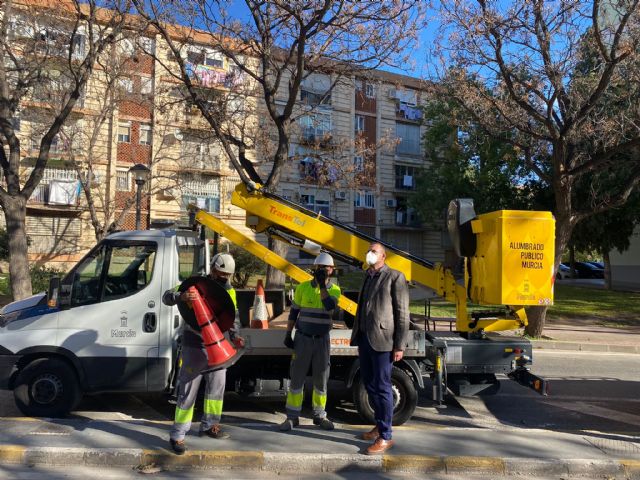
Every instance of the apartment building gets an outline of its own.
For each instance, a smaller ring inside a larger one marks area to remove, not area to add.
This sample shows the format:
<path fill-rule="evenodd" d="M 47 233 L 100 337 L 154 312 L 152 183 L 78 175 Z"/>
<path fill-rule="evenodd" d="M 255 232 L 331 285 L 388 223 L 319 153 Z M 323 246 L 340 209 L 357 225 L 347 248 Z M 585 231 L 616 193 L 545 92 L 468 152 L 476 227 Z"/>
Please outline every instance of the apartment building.
<path fill-rule="evenodd" d="M 27 232 L 31 240 L 29 254 L 32 261 L 58 264 L 61 268 L 78 260 L 96 240 L 87 201 L 77 181 L 87 165 L 92 165 L 91 185 L 101 221 L 108 214 L 117 219 L 123 211 L 119 229 L 134 229 L 136 185 L 129 169 L 138 163 L 150 167 L 150 180 L 144 184 L 140 210 L 143 229 L 159 221 L 184 221 L 189 202 L 218 215 L 239 228 L 244 228 L 244 212 L 230 204 L 230 195 L 240 179 L 198 108 L 191 103 L 175 73 L 177 66 L 159 36 L 148 35 L 121 39 L 109 54 L 119 60 L 117 78 L 100 69 L 90 79 L 60 138 L 55 140 L 44 178 L 28 203 Z M 436 261 L 443 259 L 441 233 L 425 230 L 408 202 L 425 161 L 421 141 L 424 130 L 420 105 L 425 99 L 420 80 L 379 70 L 361 78 L 336 78 L 330 72 L 311 74 L 303 81 L 288 163 L 280 184 L 280 193 L 312 210 L 337 219 L 414 254 Z M 209 91 L 213 101 L 223 94 L 247 128 L 257 131 L 264 127 L 264 110 L 248 82 L 231 61 L 196 36 L 192 45 L 183 49 L 188 73 L 206 97 Z M 50 99 L 46 93 L 23 102 L 18 121 L 21 135 L 34 149 L 23 149 L 23 174 L 27 174 L 33 164 L 32 156 L 39 143 L 37 124 L 38 113 Z M 270 166 L 260 146 L 247 154 L 263 174 Z M 290 252 L 291 259 L 303 263 L 310 260 L 304 253 Z M 81 59 L 85 42 L 77 41 L 73 48 Z M 112 90 L 105 90 L 105 85 L 117 86 Z"/>

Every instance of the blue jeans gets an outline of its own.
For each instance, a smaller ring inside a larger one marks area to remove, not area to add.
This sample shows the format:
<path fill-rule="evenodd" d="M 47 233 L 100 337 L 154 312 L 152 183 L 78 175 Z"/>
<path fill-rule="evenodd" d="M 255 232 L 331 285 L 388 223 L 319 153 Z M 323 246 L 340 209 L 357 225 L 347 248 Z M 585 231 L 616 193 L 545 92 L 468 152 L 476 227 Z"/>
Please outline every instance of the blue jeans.
<path fill-rule="evenodd" d="M 358 339 L 358 345 L 361 376 L 369 397 L 369 400 L 374 410 L 374 418 L 381 438 L 389 441 L 392 437 L 393 397 L 391 379 L 391 375 L 393 363 L 392 356 L 392 352 L 379 352 L 374 350 L 369 343 L 365 334 L 360 333 Z"/>

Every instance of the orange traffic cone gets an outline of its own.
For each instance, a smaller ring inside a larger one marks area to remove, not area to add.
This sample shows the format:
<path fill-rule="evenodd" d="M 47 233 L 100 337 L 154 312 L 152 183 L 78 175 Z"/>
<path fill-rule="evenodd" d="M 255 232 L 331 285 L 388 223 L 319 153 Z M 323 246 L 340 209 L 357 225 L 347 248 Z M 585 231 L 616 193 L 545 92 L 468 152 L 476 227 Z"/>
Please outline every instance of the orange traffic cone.
<path fill-rule="evenodd" d="M 261 329 L 268 329 L 268 314 L 266 306 L 265 294 L 261 278 L 259 279 L 257 285 L 254 299 L 253 312 L 253 318 L 250 324 L 250 328 Z"/>
<path fill-rule="evenodd" d="M 203 299 L 198 289 L 193 286 L 187 290 L 196 294 L 197 298 L 191 302 L 195 317 L 200 329 L 207 356 L 209 370 L 218 370 L 232 365 L 239 357 L 238 352 L 222 333 L 216 322 L 215 315 Z"/>

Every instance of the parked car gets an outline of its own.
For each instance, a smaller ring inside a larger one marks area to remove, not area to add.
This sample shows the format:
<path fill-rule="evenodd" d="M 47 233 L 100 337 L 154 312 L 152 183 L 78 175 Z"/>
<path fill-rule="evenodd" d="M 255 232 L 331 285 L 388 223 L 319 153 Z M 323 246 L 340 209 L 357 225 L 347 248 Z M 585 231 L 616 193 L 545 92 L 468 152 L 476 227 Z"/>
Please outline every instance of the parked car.
<path fill-rule="evenodd" d="M 561 263 L 556 274 L 556 279 L 561 280 L 569 279 L 572 278 L 571 273 L 571 269 L 567 266 Z"/>
<path fill-rule="evenodd" d="M 590 263 L 586 262 L 575 262 L 574 267 L 578 278 L 603 279 L 604 277 L 604 269 L 596 267 Z M 569 265 L 565 264 L 566 266 L 571 267 Z"/>
<path fill-rule="evenodd" d="M 604 264 L 601 262 L 593 261 L 589 261 L 591 262 L 587 262 L 599 268 L 604 270 Z"/>

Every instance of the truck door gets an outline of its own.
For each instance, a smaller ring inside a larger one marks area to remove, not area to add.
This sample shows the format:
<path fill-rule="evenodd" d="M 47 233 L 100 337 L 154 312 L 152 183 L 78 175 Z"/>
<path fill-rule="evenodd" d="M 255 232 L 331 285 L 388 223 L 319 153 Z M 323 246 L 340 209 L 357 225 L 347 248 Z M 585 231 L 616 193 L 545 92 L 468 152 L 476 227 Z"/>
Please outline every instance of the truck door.
<path fill-rule="evenodd" d="M 207 242 L 199 238 L 194 231 L 178 231 L 175 238 L 175 244 L 172 251 L 167 247 L 163 264 L 163 277 L 164 285 L 162 291 L 175 288 L 182 282 L 193 275 L 205 275 L 208 271 L 209 259 Z M 179 339 L 182 328 L 182 320 L 177 307 L 160 304 L 160 318 L 164 320 L 160 322 L 160 344 L 158 357 L 173 359 L 173 369 L 170 376 L 171 386 L 175 381 L 178 369 L 178 351 Z"/>
<path fill-rule="evenodd" d="M 161 277 L 162 265 L 157 242 L 148 240 L 105 240 L 91 252 L 68 274 L 63 283 L 71 287 L 69 303 L 71 307 L 60 312 L 58 336 L 58 344 L 74 353 L 81 362 L 89 390 L 122 390 L 141 391 L 147 389 L 147 384 L 154 380 L 147 378 L 147 357 L 150 350 L 157 352 L 159 333 L 158 318 L 162 292 Z"/>

